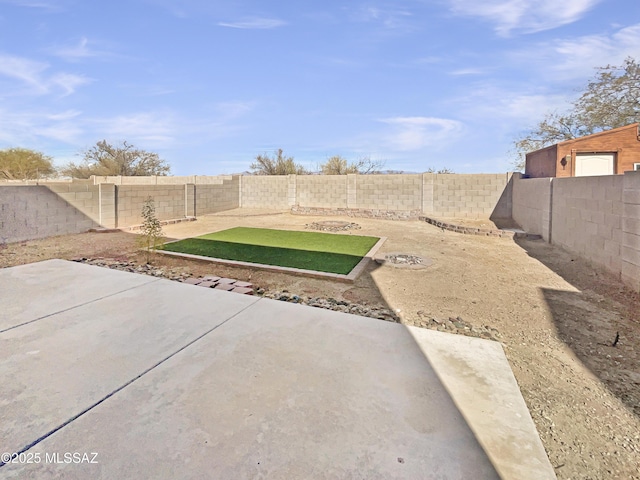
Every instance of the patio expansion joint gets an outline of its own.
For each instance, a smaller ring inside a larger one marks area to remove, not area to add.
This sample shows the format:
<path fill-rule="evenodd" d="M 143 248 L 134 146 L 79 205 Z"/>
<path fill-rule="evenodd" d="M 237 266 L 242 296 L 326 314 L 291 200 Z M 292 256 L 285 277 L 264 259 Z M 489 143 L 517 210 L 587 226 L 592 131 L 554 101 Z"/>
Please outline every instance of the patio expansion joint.
<path fill-rule="evenodd" d="M 238 311 L 220 323 L 211 328 L 160 360 L 120 386 L 75 415 L 22 448 L 18 451 L 14 452 L 12 458 L 13 459 L 26 452 L 49 437 L 75 421 L 121 391 L 175 356 L 223 325 L 227 323 L 259 302 L 262 298 L 257 298 L 256 300 Z M 0 461 L 0 469 L 11 462 Z M 143 285 L 147 285 L 153 282 L 149 282 Z M 62 311 L 72 310 L 70 308 Z M 109 295 L 102 298 L 113 296 Z"/>
<path fill-rule="evenodd" d="M 0 330 L 0 334 L 47 318 L 51 317 L 64 312 L 70 311 L 77 308 L 88 305 L 95 302 L 118 295 L 131 290 L 142 287 L 161 280 L 162 279 L 156 278 L 152 278 L 148 282 L 105 295 L 101 297 L 92 299 L 86 302 L 71 306 L 71 307 L 54 312 L 7 328 Z"/>

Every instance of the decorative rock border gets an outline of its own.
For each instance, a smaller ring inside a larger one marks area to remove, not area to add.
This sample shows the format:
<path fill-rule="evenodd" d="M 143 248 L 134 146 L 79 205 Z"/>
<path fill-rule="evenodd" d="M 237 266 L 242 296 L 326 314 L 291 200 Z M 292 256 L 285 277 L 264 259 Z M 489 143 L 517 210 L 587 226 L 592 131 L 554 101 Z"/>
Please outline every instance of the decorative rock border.
<path fill-rule="evenodd" d="M 195 277 L 183 269 L 162 267 L 106 258 L 89 258 L 83 257 L 72 260 L 78 262 L 113 269 L 135 273 L 144 274 L 207 288 L 216 288 L 222 290 L 252 295 L 291 303 L 295 303 L 387 321 L 401 323 L 401 319 L 392 309 L 379 305 L 360 304 L 332 298 L 297 295 L 286 290 L 279 290 L 269 291 L 259 287 L 254 287 L 251 283 L 209 275 L 202 277 Z M 411 323 L 416 326 L 451 333 L 499 341 L 500 337 L 498 330 L 487 325 L 479 327 L 473 325 L 459 317 L 450 317 L 446 319 L 437 319 L 422 310 L 417 312 L 418 320 Z M 243 287 L 247 291 L 240 291 Z"/>
<path fill-rule="evenodd" d="M 420 320 L 415 322 L 414 325 L 419 327 L 426 328 L 443 332 L 481 338 L 489 340 L 500 341 L 501 336 L 498 330 L 488 325 L 484 325 L 480 327 L 474 326 L 459 316 L 455 317 L 448 317 L 448 319 L 440 319 L 432 317 L 422 311 L 418 311 L 417 314 Z"/>
<path fill-rule="evenodd" d="M 310 207 L 293 206 L 291 209 L 291 214 L 301 215 L 338 216 L 370 218 L 397 220 L 415 220 L 419 218 L 420 210 L 402 211 L 398 211 L 371 209 L 330 208 Z"/>
<path fill-rule="evenodd" d="M 464 234 L 499 237 L 518 238 L 521 236 L 527 236 L 526 232 L 515 230 L 486 229 L 475 227 L 462 226 L 445 222 L 432 218 L 424 216 L 420 216 L 418 219 L 426 222 L 442 229 Z"/>
<path fill-rule="evenodd" d="M 333 232 L 338 232 L 359 229 L 361 229 L 361 226 L 355 223 L 336 221 L 323 221 L 319 222 L 315 222 L 305 225 L 305 228 L 315 230 Z"/>
<path fill-rule="evenodd" d="M 83 257 L 72 260 L 81 263 L 134 273 L 143 274 L 203 287 L 214 288 L 245 294 L 253 295 L 254 291 L 253 284 L 238 280 L 210 275 L 202 277 L 195 277 L 182 269 L 178 268 L 170 268 L 148 264 L 137 264 L 133 262 L 102 258 L 89 258 Z"/>
<path fill-rule="evenodd" d="M 198 219 L 195 217 L 185 217 L 183 218 L 167 220 L 160 221 L 160 225 L 164 226 L 165 225 L 187 222 L 192 222 Z M 142 224 L 138 225 L 134 225 L 126 227 L 121 228 L 118 230 L 127 231 L 133 231 L 142 229 Z"/>
<path fill-rule="evenodd" d="M 374 261 L 380 265 L 387 265 L 392 267 L 416 270 L 428 268 L 429 266 L 433 265 L 433 261 L 431 259 L 411 254 L 394 252 L 384 255 L 384 257 L 376 257 Z"/>
<path fill-rule="evenodd" d="M 141 229 L 143 225 L 134 225 L 126 227 L 116 228 L 97 227 L 91 228 L 87 231 L 94 233 L 111 233 L 129 231 L 136 231 Z M 186 222 L 192 222 L 198 219 L 195 217 L 183 217 L 185 218 L 166 220 L 160 221 L 161 226 L 179 223 Z"/>
<path fill-rule="evenodd" d="M 333 298 L 317 297 L 298 295 L 291 293 L 286 290 L 280 291 L 265 291 L 258 288 L 255 293 L 266 298 L 287 302 L 306 305 L 340 312 L 347 313 L 398 323 L 400 323 L 400 319 L 391 309 L 381 306 L 367 305 L 354 303 L 344 300 L 338 300 Z"/>

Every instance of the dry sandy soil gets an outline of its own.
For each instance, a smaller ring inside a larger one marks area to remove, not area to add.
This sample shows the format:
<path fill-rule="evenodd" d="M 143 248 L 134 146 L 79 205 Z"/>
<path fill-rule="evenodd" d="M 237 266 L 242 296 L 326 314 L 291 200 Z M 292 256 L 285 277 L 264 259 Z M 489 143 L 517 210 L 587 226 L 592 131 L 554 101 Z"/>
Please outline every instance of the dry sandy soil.
<path fill-rule="evenodd" d="M 537 241 L 463 235 L 439 229 L 423 222 L 340 218 L 331 219 L 357 222 L 362 228 L 350 233 L 389 237 L 377 256 L 387 253 L 404 253 L 418 255 L 434 262 L 426 269 L 405 269 L 374 263 L 352 284 L 159 256 L 152 261 L 155 265 L 178 268 L 196 275 L 212 274 L 246 280 L 269 291 L 285 289 L 296 294 L 322 296 L 393 308 L 405 324 L 420 326 L 432 318 L 443 319 L 460 316 L 469 325 L 495 328 L 559 479 L 640 479 L 640 306 L 638 293 L 625 288 L 617 279 L 559 248 Z M 121 232 L 80 234 L 0 246 L 0 268 L 52 258 L 72 259 L 82 257 L 144 261 L 143 256 L 136 252 L 135 234 Z M 164 226 L 165 235 L 180 238 L 237 226 L 304 229 L 306 224 L 328 218 L 251 210 L 236 210 L 199 218 L 196 222 Z M 618 343 L 612 347 L 618 333 Z"/>

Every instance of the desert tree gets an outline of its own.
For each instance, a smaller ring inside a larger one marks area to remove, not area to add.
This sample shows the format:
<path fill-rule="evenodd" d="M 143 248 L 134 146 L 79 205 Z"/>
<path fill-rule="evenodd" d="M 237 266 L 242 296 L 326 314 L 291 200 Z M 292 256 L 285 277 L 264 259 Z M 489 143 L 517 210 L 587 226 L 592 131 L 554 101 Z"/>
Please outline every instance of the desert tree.
<path fill-rule="evenodd" d="M 349 163 L 347 160 L 339 155 L 329 157 L 324 164 L 320 165 L 320 173 L 327 175 L 365 174 L 378 174 L 384 166 L 384 161 L 375 161 L 368 157 L 363 157 L 354 162 Z"/>
<path fill-rule="evenodd" d="M 429 167 L 426 171 L 425 173 L 442 174 L 454 174 L 455 172 L 451 169 L 445 167 L 438 169 L 432 168 L 434 167 Z"/>
<path fill-rule="evenodd" d="M 53 165 L 51 157 L 47 156 L 40 152 L 23 148 L 10 148 L 8 149 L 0 150 L 0 179 L 11 180 L 26 180 L 51 177 L 56 174 L 56 170 Z"/>
<path fill-rule="evenodd" d="M 150 255 L 156 251 L 160 247 L 163 242 L 164 236 L 160 222 L 156 215 L 154 200 L 149 195 L 143 204 L 141 214 L 143 221 L 140 228 L 140 233 L 139 242 L 141 246 L 145 251 L 147 265 L 150 261 Z"/>
<path fill-rule="evenodd" d="M 306 169 L 301 165 L 295 162 L 293 157 L 289 157 L 285 156 L 282 149 L 276 150 L 273 157 L 266 154 L 257 155 L 254 162 L 250 166 L 251 173 L 255 175 L 279 175 L 300 174 L 300 175 L 308 173 Z"/>
<path fill-rule="evenodd" d="M 640 121 L 640 66 L 632 57 L 625 59 L 622 66 L 614 66 L 608 65 L 599 69 L 597 73 L 593 79 L 589 81 L 581 96 L 573 104 L 580 123 L 593 132 L 620 127 Z"/>
<path fill-rule="evenodd" d="M 60 170 L 65 175 L 75 178 L 88 178 L 92 175 L 102 176 L 115 175 L 129 176 L 168 175 L 171 167 L 155 153 L 140 149 L 125 141 L 112 145 L 105 140 L 97 142 L 94 146 L 82 152 L 83 160 L 79 163 L 70 163 Z"/>

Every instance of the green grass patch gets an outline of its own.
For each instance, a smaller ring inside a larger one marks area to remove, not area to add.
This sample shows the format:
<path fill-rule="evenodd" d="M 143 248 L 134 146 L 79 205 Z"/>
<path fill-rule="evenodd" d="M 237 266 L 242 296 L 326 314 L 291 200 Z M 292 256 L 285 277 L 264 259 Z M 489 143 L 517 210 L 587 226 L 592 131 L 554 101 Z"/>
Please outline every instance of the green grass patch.
<path fill-rule="evenodd" d="M 375 245 L 379 238 L 375 237 L 268 229 L 239 227 L 226 230 L 163 245 L 163 250 L 222 259 L 318 271 L 327 273 L 348 274 L 359 262 L 366 253 Z"/>

